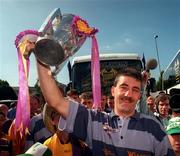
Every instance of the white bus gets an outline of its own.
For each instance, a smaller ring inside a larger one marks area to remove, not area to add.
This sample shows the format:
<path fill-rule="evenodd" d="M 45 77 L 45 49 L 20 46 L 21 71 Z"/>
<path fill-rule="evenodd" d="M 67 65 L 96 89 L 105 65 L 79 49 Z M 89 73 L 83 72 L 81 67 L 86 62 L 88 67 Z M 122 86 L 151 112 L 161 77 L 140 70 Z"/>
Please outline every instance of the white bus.
<path fill-rule="evenodd" d="M 142 63 L 141 58 L 138 54 L 130 53 L 112 53 L 110 54 L 100 54 L 100 69 L 101 85 L 101 89 L 102 93 L 106 95 L 110 94 L 110 89 L 113 83 L 115 77 L 119 70 L 129 67 L 131 67 L 135 68 L 139 70 L 142 70 Z M 72 62 L 71 75 L 72 88 L 76 89 L 79 93 L 92 90 L 91 85 L 91 57 L 92 56 L 88 55 L 87 56 L 83 56 L 75 57 L 74 58 Z"/>
<path fill-rule="evenodd" d="M 175 88 L 179 88 L 180 90 L 180 50 L 178 50 L 178 51 L 170 63 L 165 70 L 163 74 L 163 84 L 164 90 L 166 90 L 169 95 L 169 93 L 170 89 Z"/>

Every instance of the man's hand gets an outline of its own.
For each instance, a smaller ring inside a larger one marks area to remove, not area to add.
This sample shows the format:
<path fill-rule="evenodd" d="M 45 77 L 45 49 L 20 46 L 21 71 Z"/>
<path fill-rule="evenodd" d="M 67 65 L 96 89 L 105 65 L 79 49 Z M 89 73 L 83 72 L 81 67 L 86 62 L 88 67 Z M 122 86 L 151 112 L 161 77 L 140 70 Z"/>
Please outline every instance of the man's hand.
<path fill-rule="evenodd" d="M 148 79 L 150 78 L 150 73 L 144 70 L 142 73 L 142 77 L 143 79 L 142 83 L 143 87 L 146 87 Z"/>
<path fill-rule="evenodd" d="M 35 45 L 35 43 L 33 42 L 31 42 L 27 40 L 26 47 L 25 51 L 23 55 L 27 60 L 34 49 Z"/>

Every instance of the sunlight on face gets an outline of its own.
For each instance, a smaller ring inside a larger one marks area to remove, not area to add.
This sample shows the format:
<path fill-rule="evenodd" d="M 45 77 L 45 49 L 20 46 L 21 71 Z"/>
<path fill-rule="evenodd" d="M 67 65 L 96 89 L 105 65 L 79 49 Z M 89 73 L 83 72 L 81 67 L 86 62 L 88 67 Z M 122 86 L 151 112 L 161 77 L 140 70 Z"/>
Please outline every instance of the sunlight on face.
<path fill-rule="evenodd" d="M 159 105 L 158 106 L 159 112 L 161 116 L 168 116 L 169 112 L 169 100 L 168 99 L 164 101 L 159 101 Z"/>
<path fill-rule="evenodd" d="M 168 135 L 168 137 L 170 141 L 172 147 L 175 152 L 180 154 L 180 134 L 176 134 L 178 135 Z"/>
<path fill-rule="evenodd" d="M 120 76 L 118 81 L 117 86 L 113 86 L 111 92 L 112 90 L 112 95 L 114 96 L 115 108 L 115 113 L 119 115 L 123 115 L 122 114 L 126 116 L 132 115 L 134 113 L 135 109 L 137 103 L 140 98 L 141 94 L 141 82 L 137 80 L 134 78 L 127 76 Z"/>

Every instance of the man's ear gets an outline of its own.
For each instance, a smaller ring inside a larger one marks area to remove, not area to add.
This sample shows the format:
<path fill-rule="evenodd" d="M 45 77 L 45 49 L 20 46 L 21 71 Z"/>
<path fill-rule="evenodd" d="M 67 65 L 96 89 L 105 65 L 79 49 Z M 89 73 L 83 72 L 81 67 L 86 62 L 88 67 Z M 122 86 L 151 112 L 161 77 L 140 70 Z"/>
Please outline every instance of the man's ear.
<path fill-rule="evenodd" d="M 51 118 L 50 123 L 51 125 L 55 125 L 55 123 Z"/>
<path fill-rule="evenodd" d="M 111 94 L 114 98 L 115 87 L 113 85 L 111 88 Z"/>
<path fill-rule="evenodd" d="M 143 96 L 143 92 L 141 92 L 139 98 L 139 100 L 141 100 Z"/>

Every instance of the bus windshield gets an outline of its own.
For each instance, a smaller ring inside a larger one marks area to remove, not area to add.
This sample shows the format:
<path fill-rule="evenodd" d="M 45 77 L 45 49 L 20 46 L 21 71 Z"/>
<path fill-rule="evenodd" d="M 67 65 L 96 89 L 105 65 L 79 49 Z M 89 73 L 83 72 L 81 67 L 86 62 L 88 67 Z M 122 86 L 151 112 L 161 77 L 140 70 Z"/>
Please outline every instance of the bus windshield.
<path fill-rule="evenodd" d="M 174 57 L 169 65 L 166 69 L 164 73 L 163 74 L 163 81 L 164 89 L 168 91 L 169 90 L 173 87 L 174 88 L 179 88 L 180 86 L 179 87 L 180 81 L 180 50 L 179 50 L 175 57 Z"/>
<path fill-rule="evenodd" d="M 114 59 L 116 60 L 110 58 L 106 59 L 100 60 L 100 68 L 101 86 L 101 90 L 104 95 L 106 95 L 110 94 L 110 89 L 113 84 L 114 79 L 119 70 L 129 67 L 131 67 L 135 68 L 139 70 L 142 70 L 142 64 L 140 59 L 126 59 L 122 58 L 116 59 L 118 58 Z M 93 90 L 92 89 L 91 86 L 91 62 L 89 61 L 85 61 L 87 62 L 79 61 L 81 62 L 76 62 L 72 67 L 72 87 L 74 88 L 80 93 Z"/>

